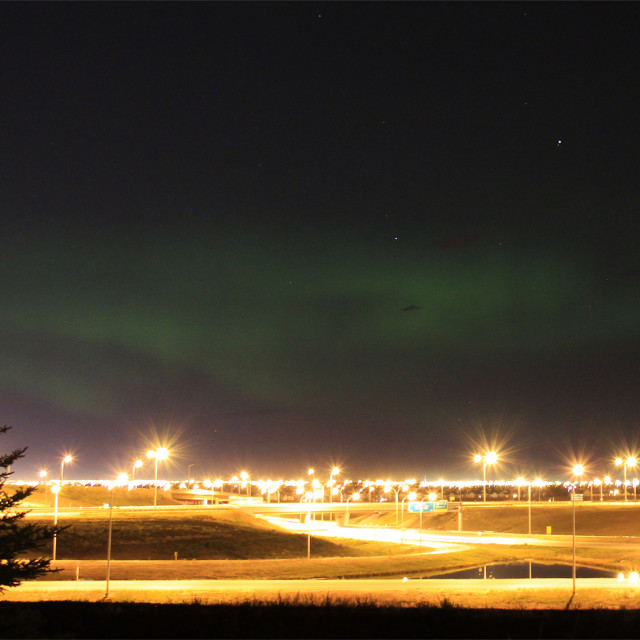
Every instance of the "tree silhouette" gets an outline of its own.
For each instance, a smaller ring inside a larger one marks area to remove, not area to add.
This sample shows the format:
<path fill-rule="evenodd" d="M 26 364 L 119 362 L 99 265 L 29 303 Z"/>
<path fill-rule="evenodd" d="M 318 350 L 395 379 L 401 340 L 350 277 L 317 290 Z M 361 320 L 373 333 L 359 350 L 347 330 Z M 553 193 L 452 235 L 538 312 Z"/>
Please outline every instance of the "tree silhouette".
<path fill-rule="evenodd" d="M 45 542 L 52 540 L 56 528 L 23 522 L 27 512 L 16 510 L 17 506 L 35 491 L 35 487 L 18 487 L 10 496 L 5 489 L 6 480 L 13 473 L 7 470 L 17 460 L 25 456 L 26 447 L 4 455 L 0 454 L 0 591 L 17 586 L 24 580 L 31 579 L 54 570 L 50 568 L 50 559 L 45 557 L 27 558 L 26 553 L 40 550 Z M 0 428 L 0 435 L 6 433 L 11 427 L 6 425 Z"/>

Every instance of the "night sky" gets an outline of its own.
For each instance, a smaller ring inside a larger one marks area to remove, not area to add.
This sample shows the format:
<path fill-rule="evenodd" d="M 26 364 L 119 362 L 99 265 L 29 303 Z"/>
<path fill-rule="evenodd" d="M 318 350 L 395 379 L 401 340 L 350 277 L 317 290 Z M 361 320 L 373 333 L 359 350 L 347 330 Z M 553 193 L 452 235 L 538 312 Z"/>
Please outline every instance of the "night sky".
<path fill-rule="evenodd" d="M 1 447 L 30 446 L 18 476 L 27 477 L 45 465 L 55 478 L 63 452 L 77 456 L 64 478 L 108 477 L 124 469 L 158 437 L 169 441 L 173 460 L 160 474 L 179 476 L 228 476 L 247 468 L 253 477 L 301 477 L 313 465 L 321 478 L 336 463 L 348 478 L 472 478 L 482 474 L 470 460 L 483 440 L 504 442 L 510 460 L 498 475 L 541 474 L 564 476 L 571 453 L 584 453 L 594 473 L 619 452 L 633 451 L 640 423 L 640 125 L 640 6 L 636 3 L 144 3 L 3 3 L 0 9 L 0 143 L 0 279 L 0 423 L 14 425 Z"/>

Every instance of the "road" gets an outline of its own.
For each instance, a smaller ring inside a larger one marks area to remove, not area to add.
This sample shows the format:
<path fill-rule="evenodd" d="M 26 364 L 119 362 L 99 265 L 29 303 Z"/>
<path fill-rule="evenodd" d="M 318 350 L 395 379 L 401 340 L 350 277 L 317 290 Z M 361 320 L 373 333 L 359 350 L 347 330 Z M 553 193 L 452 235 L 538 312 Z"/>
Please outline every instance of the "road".
<path fill-rule="evenodd" d="M 474 602 L 486 603 L 478 606 L 495 606 L 494 598 L 485 599 L 493 593 L 506 592 L 506 601 L 518 594 L 544 598 L 544 594 L 531 594 L 532 590 L 555 597 L 556 604 L 570 597 L 572 589 L 572 579 L 512 579 L 494 580 L 460 579 L 364 579 L 360 580 L 186 580 L 164 581 L 110 581 L 109 597 L 113 601 L 174 602 L 236 602 L 250 600 L 292 599 L 304 602 L 317 602 L 356 599 L 380 602 L 411 603 L 438 602 L 444 597 L 469 598 L 476 595 Z M 23 584 L 4 593 L 1 599 L 10 601 L 99 600 L 105 597 L 106 585 L 104 581 L 87 582 L 83 581 L 58 582 L 34 581 Z M 635 600 L 640 593 L 640 588 L 625 581 L 605 578 L 577 579 L 577 589 L 585 598 L 604 597 L 631 598 Z"/>
<path fill-rule="evenodd" d="M 283 528 L 298 533 L 310 533 L 314 536 L 346 538 L 423 546 L 431 548 L 430 553 L 443 553 L 460 551 L 472 545 L 484 544 L 545 546 L 570 548 L 573 544 L 572 535 L 555 535 L 495 534 L 491 532 L 441 532 L 430 530 L 407 529 L 403 530 L 390 527 L 360 526 L 341 526 L 336 523 L 312 520 L 306 523 L 270 516 L 261 517 Z M 600 536 L 576 536 L 576 546 L 587 546 L 591 548 L 616 549 L 624 549 L 638 544 L 637 538 L 604 538 Z"/>

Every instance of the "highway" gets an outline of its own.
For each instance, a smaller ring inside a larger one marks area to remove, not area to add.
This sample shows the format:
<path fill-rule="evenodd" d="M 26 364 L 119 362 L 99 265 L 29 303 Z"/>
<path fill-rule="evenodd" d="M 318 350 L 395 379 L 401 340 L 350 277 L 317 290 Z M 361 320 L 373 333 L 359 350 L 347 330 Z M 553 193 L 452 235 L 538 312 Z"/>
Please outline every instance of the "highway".
<path fill-rule="evenodd" d="M 343 600 L 356 598 L 381 602 L 410 603 L 439 602 L 444 597 L 466 598 L 475 596 L 480 598 L 480 606 L 493 606 L 493 600 L 485 598 L 495 591 L 518 592 L 536 590 L 555 594 L 555 606 L 563 607 L 572 592 L 571 578 L 553 579 L 503 579 L 499 580 L 465 579 L 409 579 L 313 580 L 219 580 L 110 581 L 109 598 L 115 601 L 178 602 L 238 602 L 253 600 L 295 599 L 299 602 L 317 602 Z M 11 601 L 68 600 L 102 600 L 106 591 L 106 581 L 30 581 L 3 593 L 3 600 Z M 607 578 L 579 578 L 577 582 L 577 590 L 584 595 L 601 597 L 606 593 L 615 597 L 636 600 L 639 588 L 628 582 Z"/>
<path fill-rule="evenodd" d="M 310 533 L 315 536 L 346 538 L 423 546 L 432 548 L 431 553 L 443 553 L 460 551 L 472 545 L 492 544 L 505 545 L 526 545 L 570 548 L 573 543 L 571 535 L 495 534 L 491 532 L 443 532 L 431 530 L 405 529 L 357 525 L 353 526 L 341 526 L 333 522 L 316 521 L 312 520 L 307 523 L 271 516 L 261 516 L 270 522 L 288 530 L 299 533 Z M 637 538 L 623 538 L 592 536 L 576 536 L 577 545 L 610 549 L 624 549 L 638 544 Z"/>

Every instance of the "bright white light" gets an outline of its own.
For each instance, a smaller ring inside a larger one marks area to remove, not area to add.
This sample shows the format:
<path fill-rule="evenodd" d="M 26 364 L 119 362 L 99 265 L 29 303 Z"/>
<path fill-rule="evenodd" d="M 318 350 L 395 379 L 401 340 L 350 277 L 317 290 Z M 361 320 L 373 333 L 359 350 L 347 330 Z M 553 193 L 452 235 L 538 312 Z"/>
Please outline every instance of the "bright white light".
<path fill-rule="evenodd" d="M 631 572 L 629 576 L 629 582 L 632 583 L 637 583 L 640 581 L 640 577 L 638 573 L 639 572 Z"/>

